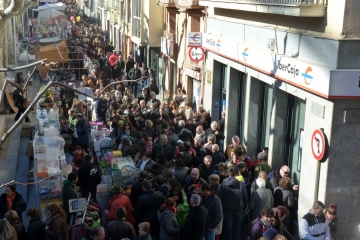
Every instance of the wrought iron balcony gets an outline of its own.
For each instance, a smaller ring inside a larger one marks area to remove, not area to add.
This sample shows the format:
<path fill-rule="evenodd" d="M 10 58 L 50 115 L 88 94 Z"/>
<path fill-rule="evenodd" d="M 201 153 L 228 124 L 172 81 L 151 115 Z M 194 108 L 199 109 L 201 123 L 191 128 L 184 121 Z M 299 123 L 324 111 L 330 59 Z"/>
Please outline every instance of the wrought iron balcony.
<path fill-rule="evenodd" d="M 199 0 L 199 5 L 209 7 L 231 9 L 236 10 L 249 11 L 263 13 L 275 14 L 295 16 L 302 17 L 324 17 L 326 12 L 327 0 Z"/>

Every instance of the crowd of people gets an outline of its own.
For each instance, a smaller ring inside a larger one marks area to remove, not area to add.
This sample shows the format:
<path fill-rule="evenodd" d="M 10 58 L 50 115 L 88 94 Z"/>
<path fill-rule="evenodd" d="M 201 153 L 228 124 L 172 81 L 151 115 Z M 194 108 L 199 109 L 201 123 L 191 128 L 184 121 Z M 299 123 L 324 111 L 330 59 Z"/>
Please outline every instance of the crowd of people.
<path fill-rule="evenodd" d="M 83 69 L 77 75 L 81 86 L 90 88 L 97 97 L 109 83 L 118 82 L 115 86 L 106 89 L 95 103 L 93 110 L 73 96 L 69 99 L 65 96 L 66 103 L 63 104 L 69 120 L 69 132 L 73 137 L 72 149 L 75 153 L 72 162 L 73 170 L 64 182 L 62 194 L 63 208 L 55 204 L 47 205 L 45 212 L 45 222 L 40 220 L 39 211 L 33 207 L 26 211 L 30 222 L 27 233 L 21 223 L 21 215 L 26 209 L 26 204 L 12 186 L 0 200 L 0 218 L 6 217 L 7 221 L 0 220 L 0 232 L 15 232 L 19 239 L 43 239 L 67 239 L 67 231 L 73 215 L 68 208 L 68 200 L 79 198 L 78 193 L 74 190 L 76 185 L 80 187 L 81 196 L 96 199 L 96 187 L 101 181 L 101 171 L 95 163 L 89 143 L 89 121 L 100 121 L 110 129 L 109 135 L 113 140 L 115 148 L 121 151 L 123 157 L 131 157 L 134 161 L 135 166 L 141 170 L 137 179 L 132 185 L 130 191 L 125 191 L 124 186 L 116 184 L 112 187 L 113 196 L 109 202 L 109 208 L 104 211 L 106 221 L 103 227 L 98 226 L 91 229 L 88 239 L 111 239 L 210 240 L 220 239 L 227 240 L 249 239 L 254 240 L 263 239 L 268 240 L 297 239 L 291 233 L 295 232 L 297 217 L 297 200 L 294 194 L 298 189 L 298 185 L 293 185 L 290 176 L 290 168 L 286 165 L 274 170 L 267 162 L 267 147 L 254 160 L 249 157 L 238 136 L 233 136 L 231 144 L 224 146 L 225 118 L 226 111 L 222 112 L 222 119 L 213 119 L 201 104 L 194 109 L 185 89 L 178 88 L 176 94 L 167 89 L 162 100 L 158 98 L 159 94 L 155 73 L 144 62 L 140 63 L 136 62 L 131 55 L 127 55 L 125 63 L 123 53 L 115 48 L 107 39 L 107 33 L 94 23 L 87 24 L 80 22 L 73 26 L 67 40 L 70 51 L 71 66 Z M 315 202 L 310 211 L 305 215 L 300 223 L 303 239 L 328 239 L 336 232 L 336 203 L 327 208 L 320 202 Z M 76 14 L 77 4 L 71 1 L 65 1 L 68 7 L 65 11 L 68 18 Z M 82 18 L 85 22 L 88 18 L 83 14 Z M 136 92 L 141 85 L 141 93 Z M 82 64 L 85 57 L 88 61 Z M 133 81 L 127 83 L 124 79 Z"/>

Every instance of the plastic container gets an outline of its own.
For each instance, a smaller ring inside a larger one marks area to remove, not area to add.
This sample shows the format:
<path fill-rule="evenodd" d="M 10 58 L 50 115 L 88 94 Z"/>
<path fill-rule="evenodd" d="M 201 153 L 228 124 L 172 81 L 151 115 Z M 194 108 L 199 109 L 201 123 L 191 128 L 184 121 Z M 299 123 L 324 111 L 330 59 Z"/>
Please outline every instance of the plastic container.
<path fill-rule="evenodd" d="M 115 150 L 117 151 L 113 151 L 113 156 L 116 157 L 122 157 L 122 153 L 121 150 Z"/>

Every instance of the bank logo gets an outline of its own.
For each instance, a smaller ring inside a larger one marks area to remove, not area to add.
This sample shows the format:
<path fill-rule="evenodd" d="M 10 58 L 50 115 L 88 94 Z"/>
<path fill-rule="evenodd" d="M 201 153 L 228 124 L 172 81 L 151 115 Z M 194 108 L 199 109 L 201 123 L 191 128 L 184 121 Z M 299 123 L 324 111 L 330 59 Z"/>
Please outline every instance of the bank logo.
<path fill-rule="evenodd" d="M 217 50 L 220 51 L 221 47 L 220 41 L 221 42 L 219 38 L 216 44 Z"/>
<path fill-rule="evenodd" d="M 313 72 L 312 71 L 312 69 L 313 68 L 309 67 L 304 71 L 306 72 L 301 74 L 304 78 L 305 83 L 308 85 L 309 85 L 313 82 L 313 78 L 309 73 Z"/>
<path fill-rule="evenodd" d="M 195 42 L 196 42 L 200 40 L 201 38 L 200 34 L 195 34 L 191 37 L 190 38 Z"/>
<path fill-rule="evenodd" d="M 244 61 L 247 61 L 249 56 L 248 52 L 248 48 L 246 47 L 242 53 Z"/>

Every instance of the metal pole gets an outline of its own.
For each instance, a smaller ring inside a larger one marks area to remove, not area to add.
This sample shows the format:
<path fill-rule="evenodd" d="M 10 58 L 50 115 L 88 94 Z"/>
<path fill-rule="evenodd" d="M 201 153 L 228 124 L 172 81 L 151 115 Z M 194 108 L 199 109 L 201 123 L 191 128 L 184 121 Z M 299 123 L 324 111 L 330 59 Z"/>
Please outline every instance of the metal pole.
<path fill-rule="evenodd" d="M 50 81 L 40 93 L 38 93 L 38 94 L 33 101 L 27 108 L 25 112 L 21 115 L 17 122 L 5 133 L 0 142 L 0 148 L 2 144 L 11 134 L 22 122 L 30 112 L 32 107 L 39 101 L 42 96 L 54 83 L 55 82 Z"/>
<path fill-rule="evenodd" d="M 21 66 L 17 67 L 9 68 L 0 68 L 0 72 L 4 72 L 15 71 L 24 69 L 40 64 L 44 65 L 46 60 L 47 62 L 47 58 L 40 60 L 35 62 L 28 65 Z"/>

